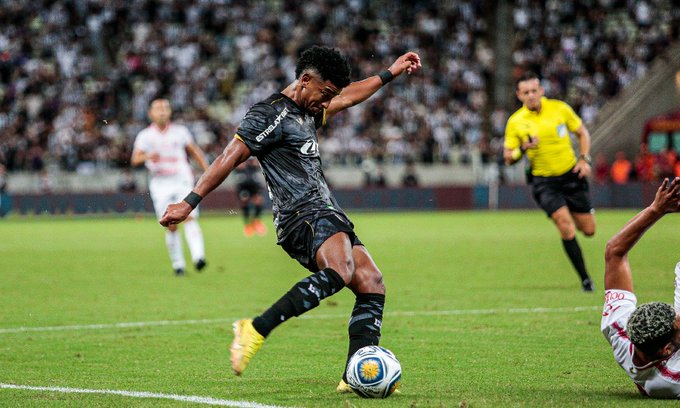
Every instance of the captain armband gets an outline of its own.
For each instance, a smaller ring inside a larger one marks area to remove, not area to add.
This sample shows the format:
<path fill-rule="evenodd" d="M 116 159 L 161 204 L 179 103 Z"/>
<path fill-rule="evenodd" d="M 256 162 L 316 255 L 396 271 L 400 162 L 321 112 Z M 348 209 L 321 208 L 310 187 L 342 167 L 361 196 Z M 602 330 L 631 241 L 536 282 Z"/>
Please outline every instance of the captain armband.
<path fill-rule="evenodd" d="M 192 208 L 196 208 L 202 199 L 203 197 L 196 193 L 192 191 L 183 199 L 183 200 L 189 204 Z"/>

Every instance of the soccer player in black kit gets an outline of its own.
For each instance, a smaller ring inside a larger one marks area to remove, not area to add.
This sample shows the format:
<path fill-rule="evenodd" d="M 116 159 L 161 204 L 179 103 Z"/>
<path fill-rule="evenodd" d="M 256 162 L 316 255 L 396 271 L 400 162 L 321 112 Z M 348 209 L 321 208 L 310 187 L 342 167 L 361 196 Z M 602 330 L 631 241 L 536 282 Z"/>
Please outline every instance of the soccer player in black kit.
<path fill-rule="evenodd" d="M 408 52 L 396 59 L 388 69 L 360 81 L 350 82 L 350 67 L 347 59 L 336 50 L 327 47 L 313 46 L 302 53 L 296 65 L 296 80 L 283 90 L 252 106 L 240 124 L 235 136 L 202 176 L 184 200 L 169 206 L 159 223 L 164 226 L 181 222 L 205 196 L 223 182 L 233 169 L 252 155 L 258 157 L 272 200 L 274 223 L 279 245 L 292 257 L 313 273 L 298 282 L 266 311 L 253 319 L 244 319 L 233 323 L 234 339 L 230 347 L 232 370 L 240 376 L 273 329 L 291 317 L 298 316 L 318 306 L 321 300 L 336 293 L 346 286 L 357 296 L 349 323 L 349 343 L 348 358 L 361 347 L 379 344 L 386 289 L 380 271 L 353 230 L 353 225 L 330 192 L 322 170 L 316 132 L 334 114 L 364 101 L 393 79 L 405 72 L 409 74 L 421 68 L 420 57 L 415 52 Z M 338 386 L 339 393 L 350 391 L 343 379 Z"/>
<path fill-rule="evenodd" d="M 242 207 L 244 222 L 244 234 L 249 237 L 256 233 L 259 235 L 266 235 L 267 229 L 260 219 L 264 199 L 261 192 L 262 187 L 257 178 L 257 173 L 259 173 L 259 167 L 256 158 L 252 157 L 239 165 L 233 172 L 240 177 L 237 186 L 238 196 Z"/>

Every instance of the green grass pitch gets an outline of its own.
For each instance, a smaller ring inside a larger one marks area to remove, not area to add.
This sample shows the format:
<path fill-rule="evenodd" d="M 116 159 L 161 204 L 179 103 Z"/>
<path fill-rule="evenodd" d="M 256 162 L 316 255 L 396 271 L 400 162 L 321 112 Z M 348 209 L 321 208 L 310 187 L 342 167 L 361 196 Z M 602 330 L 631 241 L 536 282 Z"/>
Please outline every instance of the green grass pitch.
<path fill-rule="evenodd" d="M 354 395 L 338 395 L 333 391 L 341 375 L 347 346 L 346 323 L 354 301 L 348 290 L 322 302 L 318 308 L 275 329 L 242 377 L 231 375 L 228 351 L 232 320 L 260 313 L 307 273 L 276 246 L 273 232 L 263 237 L 244 238 L 238 215 L 212 215 L 201 218 L 210 266 L 199 275 L 190 268 L 185 278 L 175 278 L 167 259 L 162 230 L 150 215 L 134 218 L 11 217 L 0 221 L 0 385 L 0 406 L 45 407 L 202 406 L 198 403 L 110 394 L 69 393 L 30 389 L 8 389 L 6 385 L 143 392 L 212 398 L 216 400 L 290 407 L 623 407 L 668 405 L 640 397 L 631 381 L 614 362 L 610 348 L 598 329 L 602 299 L 603 253 L 607 240 L 634 214 L 633 210 L 602 210 L 597 213 L 598 231 L 594 238 L 578 237 L 598 292 L 585 295 L 564 253 L 556 230 L 540 211 L 405 213 L 352 213 L 355 229 L 385 275 L 387 298 L 381 344 L 395 352 L 403 367 L 401 393 L 384 400 L 364 400 Z M 678 216 L 669 215 L 649 231 L 630 255 L 639 302 L 673 300 L 673 269 L 678 257 Z"/>

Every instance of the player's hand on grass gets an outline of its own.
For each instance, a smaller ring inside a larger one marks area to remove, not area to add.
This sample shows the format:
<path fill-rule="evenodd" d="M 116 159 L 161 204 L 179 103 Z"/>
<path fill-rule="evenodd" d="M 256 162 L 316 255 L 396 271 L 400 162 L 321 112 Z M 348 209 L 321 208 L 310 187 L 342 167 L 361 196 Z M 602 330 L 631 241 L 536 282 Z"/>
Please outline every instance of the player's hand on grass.
<path fill-rule="evenodd" d="M 655 211 L 661 214 L 676 212 L 680 212 L 680 178 L 676 177 L 669 184 L 669 179 L 665 178 L 658 189 L 654 200 L 650 207 Z"/>
<path fill-rule="evenodd" d="M 408 75 L 418 70 L 422 66 L 421 64 L 420 57 L 414 52 L 407 52 L 395 60 L 395 61 L 389 68 L 389 70 L 395 78 L 405 71 Z"/>
<path fill-rule="evenodd" d="M 165 227 L 174 224 L 178 224 L 185 220 L 188 216 L 192 210 L 192 207 L 185 201 L 183 200 L 178 203 L 172 204 L 169 205 L 166 210 L 160 221 L 160 224 Z"/>

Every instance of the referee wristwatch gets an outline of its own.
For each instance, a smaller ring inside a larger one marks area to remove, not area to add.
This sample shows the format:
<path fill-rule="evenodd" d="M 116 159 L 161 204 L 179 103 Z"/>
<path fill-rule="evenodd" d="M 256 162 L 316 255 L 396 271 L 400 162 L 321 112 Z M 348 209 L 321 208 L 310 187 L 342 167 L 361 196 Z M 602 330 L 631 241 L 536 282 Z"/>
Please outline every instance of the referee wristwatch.
<path fill-rule="evenodd" d="M 591 156 L 588 154 L 581 154 L 579 158 L 583 160 L 588 164 L 591 165 L 592 161 Z"/>

